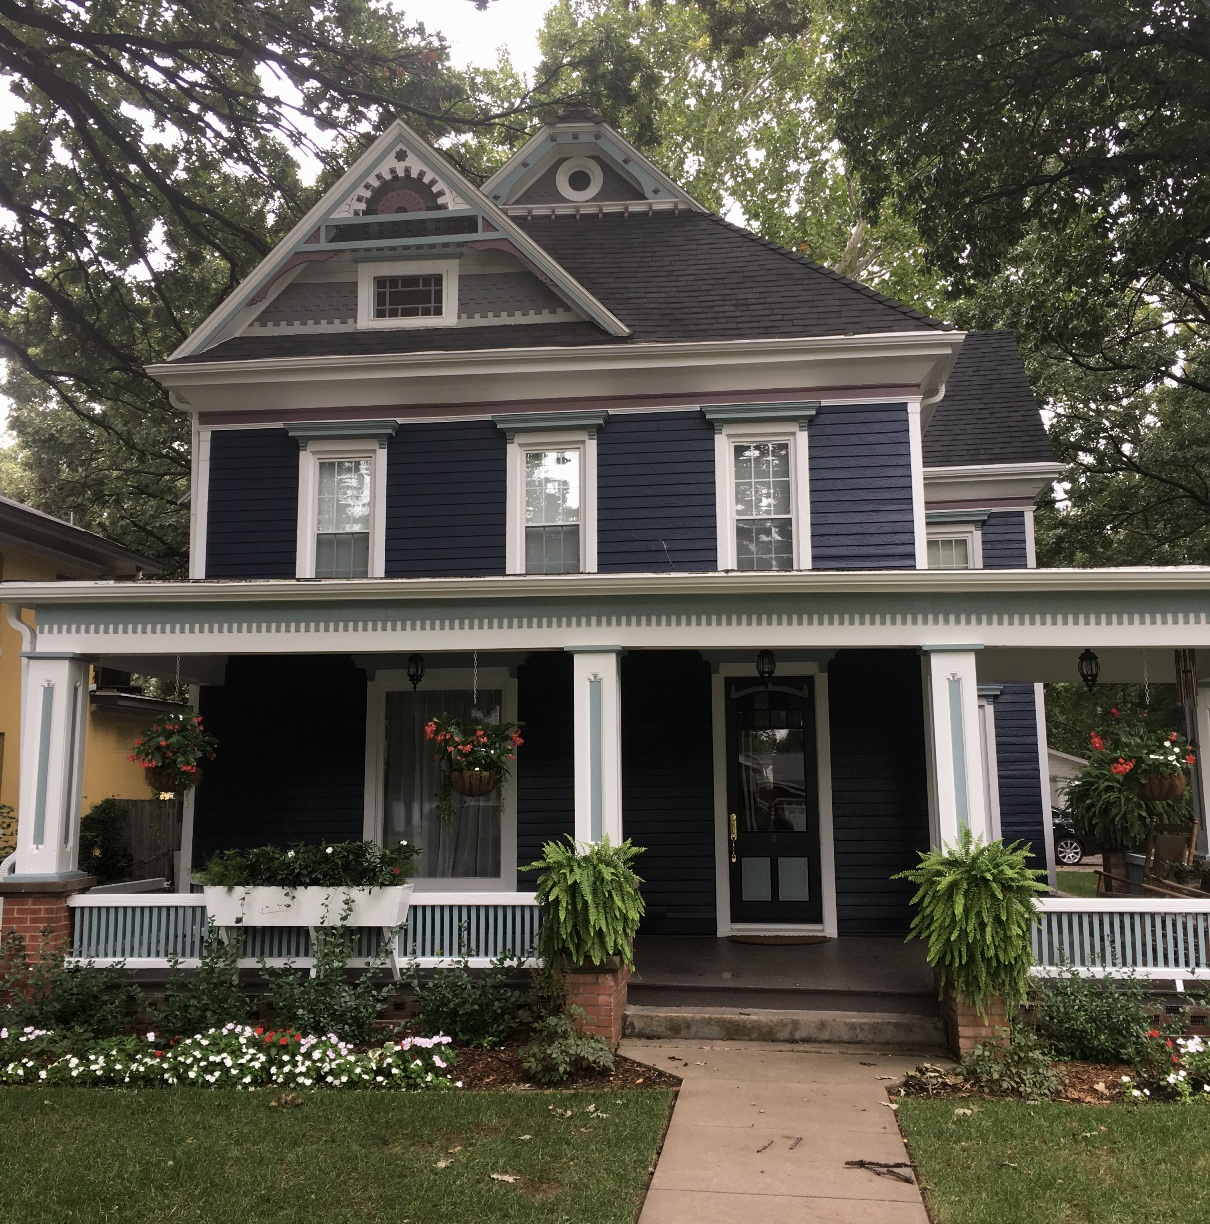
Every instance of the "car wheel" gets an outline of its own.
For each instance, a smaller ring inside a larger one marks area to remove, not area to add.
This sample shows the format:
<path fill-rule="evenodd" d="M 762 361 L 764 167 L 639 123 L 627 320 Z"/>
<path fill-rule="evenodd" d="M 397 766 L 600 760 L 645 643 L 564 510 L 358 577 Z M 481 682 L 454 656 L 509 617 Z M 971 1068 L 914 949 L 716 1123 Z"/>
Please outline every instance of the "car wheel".
<path fill-rule="evenodd" d="M 1065 866 L 1073 866 L 1079 864 L 1084 856 L 1083 847 L 1077 838 L 1070 836 L 1064 836 L 1055 842 L 1055 854 L 1057 862 Z"/>

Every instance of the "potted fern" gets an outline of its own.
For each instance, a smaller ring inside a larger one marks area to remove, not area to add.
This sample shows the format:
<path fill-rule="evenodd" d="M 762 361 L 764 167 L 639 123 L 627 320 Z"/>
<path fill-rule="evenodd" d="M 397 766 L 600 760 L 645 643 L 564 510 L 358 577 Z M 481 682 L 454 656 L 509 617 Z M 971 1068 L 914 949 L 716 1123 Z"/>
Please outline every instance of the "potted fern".
<path fill-rule="evenodd" d="M 539 949 L 549 986 L 557 978 L 552 994 L 561 994 L 570 1007 L 582 1009 L 576 1023 L 585 1031 L 597 1033 L 615 1044 L 620 1040 L 627 985 L 633 965 L 633 941 L 645 909 L 640 890 L 641 880 L 630 865 L 643 849 L 626 840 L 614 846 L 606 836 L 598 843 L 578 844 L 569 835 L 565 842 L 546 842 L 541 859 L 519 870 L 539 872 L 536 892 L 541 915 Z"/>
<path fill-rule="evenodd" d="M 915 909 L 908 937 L 922 940 L 926 957 L 936 973 L 951 1043 L 961 1056 L 984 1039 L 1001 1037 L 1010 1017 L 1027 997 L 1033 956 L 1034 896 L 1048 890 L 1040 881 L 1045 873 L 1027 866 L 1028 849 L 1022 843 L 984 842 L 963 828 L 956 844 L 920 853 L 918 866 L 893 876 L 918 885 L 911 902 Z"/>

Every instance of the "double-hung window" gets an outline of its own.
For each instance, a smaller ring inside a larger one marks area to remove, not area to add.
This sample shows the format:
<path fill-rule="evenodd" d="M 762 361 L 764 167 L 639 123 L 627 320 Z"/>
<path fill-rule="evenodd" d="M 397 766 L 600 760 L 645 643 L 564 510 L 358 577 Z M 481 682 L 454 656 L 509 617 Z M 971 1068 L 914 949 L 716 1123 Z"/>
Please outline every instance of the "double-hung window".
<path fill-rule="evenodd" d="M 367 457 L 318 460 L 317 518 L 315 542 L 315 578 L 357 578 L 369 576 L 372 473 L 372 460 Z"/>
<path fill-rule="evenodd" d="M 582 571 L 582 487 L 583 450 L 579 446 L 548 449 L 525 449 L 524 454 L 525 487 L 524 542 L 524 567 L 526 573 L 576 573 Z"/>

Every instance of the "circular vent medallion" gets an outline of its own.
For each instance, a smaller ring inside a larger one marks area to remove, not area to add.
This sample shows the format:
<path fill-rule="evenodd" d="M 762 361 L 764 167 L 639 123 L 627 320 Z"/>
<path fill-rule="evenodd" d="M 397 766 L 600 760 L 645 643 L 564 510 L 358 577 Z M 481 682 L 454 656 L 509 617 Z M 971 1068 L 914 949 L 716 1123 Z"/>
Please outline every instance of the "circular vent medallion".
<path fill-rule="evenodd" d="M 556 186 L 560 193 L 566 200 L 577 203 L 589 200 L 598 194 L 603 184 L 603 172 L 599 163 L 591 158 L 578 156 L 565 159 L 560 164 L 556 173 Z"/>

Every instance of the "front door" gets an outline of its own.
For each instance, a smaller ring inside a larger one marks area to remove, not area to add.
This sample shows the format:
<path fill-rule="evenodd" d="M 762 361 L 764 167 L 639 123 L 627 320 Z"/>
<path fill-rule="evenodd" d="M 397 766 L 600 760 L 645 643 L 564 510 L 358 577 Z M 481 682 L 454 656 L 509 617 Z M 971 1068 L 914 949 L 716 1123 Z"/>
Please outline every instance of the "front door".
<path fill-rule="evenodd" d="M 791 677 L 766 685 L 746 678 L 727 681 L 728 803 L 728 832 L 731 920 L 737 923 L 817 924 L 822 922 L 819 820 L 813 680 L 809 677 Z"/>

